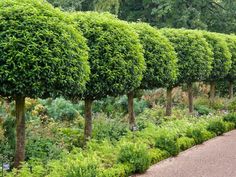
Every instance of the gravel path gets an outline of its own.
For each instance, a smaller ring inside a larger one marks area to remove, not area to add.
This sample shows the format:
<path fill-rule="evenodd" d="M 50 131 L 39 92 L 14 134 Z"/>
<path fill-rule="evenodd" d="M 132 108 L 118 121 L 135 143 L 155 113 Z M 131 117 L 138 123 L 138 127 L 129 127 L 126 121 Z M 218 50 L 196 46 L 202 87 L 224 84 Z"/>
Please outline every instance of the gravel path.
<path fill-rule="evenodd" d="M 139 175 L 135 175 L 132 177 L 236 177 L 236 130 L 224 134 L 224 136 L 217 137 L 208 141 L 201 145 L 196 146 L 188 150 L 181 153 L 176 157 L 167 159 L 157 164 L 152 166 L 145 174 Z"/>

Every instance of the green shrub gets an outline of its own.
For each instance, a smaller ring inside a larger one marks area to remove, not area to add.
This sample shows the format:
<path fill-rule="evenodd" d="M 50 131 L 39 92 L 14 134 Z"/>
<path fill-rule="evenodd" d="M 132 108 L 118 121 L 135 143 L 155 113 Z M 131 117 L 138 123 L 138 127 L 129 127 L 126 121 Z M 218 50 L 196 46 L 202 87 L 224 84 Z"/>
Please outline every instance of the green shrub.
<path fill-rule="evenodd" d="M 195 106 L 194 107 L 196 111 L 197 111 L 199 115 L 207 115 L 213 111 L 208 107 L 204 105 L 197 105 Z"/>
<path fill-rule="evenodd" d="M 162 133 L 157 137 L 155 146 L 160 149 L 163 150 L 167 151 L 170 155 L 177 156 L 180 151 L 180 150 L 176 142 L 177 138 L 174 136 L 168 133 L 169 132 L 166 132 Z"/>
<path fill-rule="evenodd" d="M 215 121 L 211 121 L 208 126 L 207 129 L 209 131 L 213 132 L 217 135 L 221 135 L 226 131 L 226 127 L 223 121 L 221 120 L 213 120 Z"/>
<path fill-rule="evenodd" d="M 235 127 L 235 123 L 231 122 L 224 122 L 226 128 L 226 132 L 233 130 Z"/>
<path fill-rule="evenodd" d="M 163 151 L 157 148 L 154 148 L 149 150 L 149 155 L 151 159 L 151 164 L 154 164 L 160 162 L 160 161 L 169 157 L 169 153 L 167 151 Z"/>
<path fill-rule="evenodd" d="M 236 113 L 233 113 L 229 114 L 223 117 L 223 120 L 227 122 L 233 122 L 235 125 L 235 129 L 236 127 Z"/>
<path fill-rule="evenodd" d="M 194 146 L 195 142 L 193 138 L 185 137 L 181 137 L 177 139 L 177 144 L 179 147 L 181 151 L 183 151 L 190 148 L 190 147 Z"/>
<path fill-rule="evenodd" d="M 236 99 L 235 99 L 229 103 L 227 107 L 229 111 L 234 112 L 236 111 Z"/>
<path fill-rule="evenodd" d="M 210 139 L 215 136 L 215 134 L 206 130 L 207 129 L 204 129 L 196 127 L 197 128 L 190 128 L 187 132 L 187 137 L 193 138 L 196 144 L 200 144 L 209 139 Z"/>
<path fill-rule="evenodd" d="M 126 135 L 129 130 L 127 123 L 124 123 L 116 119 L 103 119 L 99 118 L 94 120 L 93 137 L 94 139 L 101 140 L 108 139 L 112 141 L 118 141 L 121 137 Z"/>
<path fill-rule="evenodd" d="M 130 175 L 131 175 L 132 169 L 133 168 L 131 164 L 115 164 L 113 167 L 105 169 L 101 169 L 99 173 L 98 172 L 98 177 L 126 177 Z"/>
<path fill-rule="evenodd" d="M 59 157 L 61 150 L 60 148 L 56 146 L 54 142 L 51 140 L 47 138 L 39 137 L 30 137 L 27 142 L 26 147 L 26 160 L 28 160 L 34 158 L 42 160 L 44 162 L 45 162 L 51 159 L 55 159 L 59 158 Z"/>
<path fill-rule="evenodd" d="M 73 120 L 77 118 L 79 114 L 77 110 L 76 109 L 75 105 L 73 105 L 70 101 L 66 100 L 63 98 L 57 98 L 54 100 L 52 100 L 51 104 L 45 105 L 47 109 L 49 117 L 53 118 L 57 120 Z"/>
<path fill-rule="evenodd" d="M 121 163 L 127 163 L 132 164 L 134 168 L 132 172 L 137 173 L 141 173 L 146 171 L 150 165 L 151 164 L 151 160 L 148 154 L 148 150 L 146 146 L 142 144 L 138 144 L 129 143 L 121 145 L 121 147 L 120 151 L 118 155 L 118 162 Z"/>

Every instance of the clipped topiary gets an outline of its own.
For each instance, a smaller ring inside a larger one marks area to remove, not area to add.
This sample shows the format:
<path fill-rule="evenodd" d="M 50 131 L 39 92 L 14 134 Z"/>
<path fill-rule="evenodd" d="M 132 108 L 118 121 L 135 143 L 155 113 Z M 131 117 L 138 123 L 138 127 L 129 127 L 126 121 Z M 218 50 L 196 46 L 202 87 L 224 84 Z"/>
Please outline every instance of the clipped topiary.
<path fill-rule="evenodd" d="M 93 100 L 98 100 L 107 96 L 115 96 L 131 92 L 140 85 L 145 67 L 145 62 L 143 56 L 143 50 L 141 44 L 139 43 L 138 36 L 132 28 L 126 22 L 118 20 L 112 15 L 107 13 L 87 12 L 73 13 L 74 20 L 77 24 L 78 29 L 81 29 L 88 41 L 88 45 L 90 48 L 89 59 L 91 70 L 90 82 L 86 83 L 86 91 L 82 96 L 85 101 L 85 140 L 91 137 L 92 129 L 92 115 L 91 108 Z"/>
<path fill-rule="evenodd" d="M 66 17 L 63 13 L 55 9 L 45 1 L 41 0 L 36 1 L 28 0 L 7 0 L 5 1 L 0 1 L 0 57 L 0 85 L 1 83 L 0 92 L 1 96 L 13 97 L 16 103 L 16 152 L 14 166 L 19 167 L 20 163 L 25 157 L 25 97 L 44 97 L 58 95 L 70 96 L 77 92 L 80 92 L 84 89 L 85 83 L 88 80 L 89 68 L 87 60 L 88 56 L 86 43 L 82 35 L 71 26 L 72 21 Z"/>
<path fill-rule="evenodd" d="M 140 42 L 143 46 L 144 50 L 144 56 L 147 68 L 146 69 L 142 82 L 140 86 L 141 89 L 153 89 L 163 87 L 169 87 L 177 78 L 178 73 L 177 64 L 177 55 L 173 47 L 167 38 L 163 35 L 156 29 L 147 24 L 143 23 L 132 23 L 132 26 L 136 31 L 139 35 Z M 134 120 L 133 115 L 130 115 L 132 121 Z M 128 95 L 130 101 L 134 100 Z M 135 123 L 131 121 L 131 123 Z M 167 109 L 170 110 L 172 109 Z"/>
<path fill-rule="evenodd" d="M 211 73 L 207 79 L 210 83 L 210 98 L 211 102 L 213 102 L 215 95 L 216 80 L 217 81 L 227 76 L 229 71 L 231 67 L 231 56 L 232 56 L 225 40 L 220 34 L 208 32 L 203 32 L 204 37 L 207 41 L 209 43 L 214 55 L 213 56 L 212 70 Z"/>
<path fill-rule="evenodd" d="M 236 36 L 234 35 L 224 35 L 226 41 L 229 49 L 232 56 L 231 57 L 231 67 L 229 71 L 227 76 L 225 78 L 229 83 L 229 98 L 232 99 L 233 99 L 234 95 L 234 83 L 236 79 Z"/>
<path fill-rule="evenodd" d="M 171 104 L 171 92 L 173 87 L 186 83 L 188 87 L 189 101 L 189 112 L 192 113 L 193 111 L 193 98 L 192 83 L 198 81 L 202 81 L 208 77 L 211 71 L 211 66 L 213 59 L 213 54 L 210 47 L 207 42 L 199 31 L 192 30 L 176 29 L 162 29 L 161 31 L 170 41 L 173 45 L 177 53 L 178 59 L 178 63 L 179 75 L 177 81 L 172 84 L 169 88 L 167 94 L 170 98 L 168 104 Z"/>

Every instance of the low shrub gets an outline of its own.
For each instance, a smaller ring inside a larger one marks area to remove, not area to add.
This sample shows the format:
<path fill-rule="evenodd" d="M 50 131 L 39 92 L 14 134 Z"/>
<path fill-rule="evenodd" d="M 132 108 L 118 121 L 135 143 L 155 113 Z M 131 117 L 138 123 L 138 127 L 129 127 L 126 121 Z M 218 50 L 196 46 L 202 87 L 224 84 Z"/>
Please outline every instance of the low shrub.
<path fill-rule="evenodd" d="M 208 106 L 204 105 L 198 105 L 194 106 L 194 107 L 196 111 L 197 111 L 200 116 L 203 115 L 207 115 L 211 113 L 212 112 L 213 112 Z"/>
<path fill-rule="evenodd" d="M 127 163 L 128 164 L 124 164 L 118 163 L 120 164 L 115 164 L 113 167 L 105 169 L 101 169 L 98 174 L 98 177 L 125 177 L 129 176 L 132 173 L 133 169 L 132 171 L 133 166 L 132 165 Z"/>
<path fill-rule="evenodd" d="M 115 119 L 109 119 L 99 118 L 94 120 L 93 137 L 93 138 L 97 140 L 101 140 L 108 139 L 112 141 L 118 141 L 119 139 L 127 134 L 129 130 L 128 124 L 119 120 Z"/>
<path fill-rule="evenodd" d="M 141 173 L 146 171 L 150 165 L 151 163 L 151 159 L 148 153 L 147 147 L 144 145 L 142 144 L 129 143 L 121 145 L 120 151 L 118 155 L 118 162 L 121 163 L 128 163 L 132 165 L 134 167 L 132 171 L 134 173 Z"/>
<path fill-rule="evenodd" d="M 197 128 L 190 128 L 187 132 L 187 137 L 192 138 L 194 139 L 195 143 L 196 144 L 200 144 L 209 139 L 214 138 L 212 137 L 217 136 L 214 133 L 210 132 L 205 129 L 200 128 L 196 127 Z"/>
<path fill-rule="evenodd" d="M 224 121 L 229 122 L 233 122 L 235 125 L 236 126 L 236 113 L 230 113 L 232 114 L 225 115 L 223 118 Z M 235 128 L 236 128 L 236 127 L 235 127 Z"/>
<path fill-rule="evenodd" d="M 211 121 L 208 126 L 207 129 L 209 131 L 213 132 L 217 135 L 222 135 L 225 131 L 226 133 L 226 127 L 223 121 L 221 120 L 213 120 L 215 121 Z"/>
<path fill-rule="evenodd" d="M 151 159 L 151 164 L 154 164 L 160 162 L 160 161 L 165 159 L 169 157 L 169 153 L 167 151 L 163 151 L 157 148 L 154 148 L 149 150 L 149 155 Z"/>
<path fill-rule="evenodd" d="M 235 127 L 235 123 L 231 122 L 224 122 L 226 128 L 226 132 L 233 130 Z"/>
<path fill-rule="evenodd" d="M 177 139 L 177 144 L 179 147 L 181 151 L 183 151 L 190 148 L 191 147 L 195 145 L 195 142 L 193 138 L 185 137 L 181 137 Z"/>
<path fill-rule="evenodd" d="M 43 101 L 40 101 L 42 105 L 46 107 L 49 117 L 54 118 L 56 120 L 68 120 L 70 121 L 76 119 L 78 117 L 79 113 L 76 108 L 76 105 L 72 104 L 70 101 L 66 100 L 63 98 L 55 98 L 57 99 L 50 101 L 52 102 L 41 100 Z"/>
<path fill-rule="evenodd" d="M 163 150 L 167 151 L 170 155 L 177 156 L 180 151 L 179 147 L 176 142 L 177 138 L 171 134 L 166 131 L 167 132 L 163 132 L 157 137 L 155 146 L 160 149 Z"/>
<path fill-rule="evenodd" d="M 235 112 L 236 110 L 236 99 L 235 99 L 231 101 L 230 102 L 227 107 L 227 109 L 231 112 Z"/>

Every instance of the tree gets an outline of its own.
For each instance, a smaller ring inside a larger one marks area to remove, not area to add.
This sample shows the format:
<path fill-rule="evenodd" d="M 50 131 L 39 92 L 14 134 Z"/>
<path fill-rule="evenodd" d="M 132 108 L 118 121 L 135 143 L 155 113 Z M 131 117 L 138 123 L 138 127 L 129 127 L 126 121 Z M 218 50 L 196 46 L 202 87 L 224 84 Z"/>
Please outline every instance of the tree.
<path fill-rule="evenodd" d="M 162 29 L 161 31 L 172 43 L 174 47 L 176 52 L 177 52 L 178 62 L 179 75 L 177 80 L 170 88 L 180 85 L 184 83 L 188 85 L 189 105 L 189 112 L 192 113 L 193 111 L 193 100 L 192 83 L 198 81 L 202 81 L 208 77 L 211 71 L 211 66 L 213 58 L 212 59 L 213 54 L 210 47 L 200 32 L 192 30 L 176 29 Z M 171 88 L 170 90 L 169 92 L 171 92 Z"/>
<path fill-rule="evenodd" d="M 141 84 L 139 88 L 144 89 L 153 89 L 163 87 L 168 87 L 176 80 L 178 72 L 177 65 L 177 55 L 173 47 L 167 38 L 163 35 L 156 29 L 147 24 L 143 23 L 132 23 L 132 25 L 136 31 L 139 35 L 140 42 L 143 46 L 144 50 L 144 56 L 147 67 L 142 80 Z M 133 119 L 131 116 L 131 120 L 135 120 L 133 115 Z M 134 126 L 134 122 L 130 121 Z M 168 109 L 168 111 L 170 110 L 172 109 Z M 170 106 L 172 105 L 167 105 Z"/>
<path fill-rule="evenodd" d="M 216 81 L 218 81 L 226 77 L 231 67 L 231 56 L 232 56 L 230 52 L 226 42 L 222 36 L 220 34 L 208 32 L 203 32 L 204 36 L 204 37 L 210 45 L 213 52 L 213 58 L 212 69 L 211 73 L 208 78 L 207 81 L 209 81 L 210 85 L 210 100 L 213 101 L 214 101 L 215 93 Z"/>
<path fill-rule="evenodd" d="M 15 100 L 16 118 L 16 152 L 14 162 L 14 167 L 19 167 L 20 162 L 24 161 L 25 155 L 25 97 L 46 97 L 56 95 L 61 95 L 70 96 L 83 90 L 86 82 L 88 80 L 89 68 L 87 60 L 88 56 L 86 43 L 82 35 L 73 28 L 71 20 L 67 19 L 59 10 L 55 10 L 52 6 L 42 0 L 35 1 L 29 0 L 9 0 L 0 2 L 0 54 L 0 85 L 0 94 L 3 96 L 11 97 Z"/>
<path fill-rule="evenodd" d="M 143 56 L 143 50 L 138 38 L 138 36 L 132 28 L 125 22 L 119 20 L 107 13 L 86 12 L 88 13 L 76 13 L 73 15 L 79 29 L 81 29 L 88 41 L 88 45 L 90 48 L 89 59 L 91 70 L 90 80 L 86 85 L 86 92 L 82 95 L 85 102 L 85 141 L 91 137 L 92 131 L 92 114 L 91 107 L 93 101 L 106 97 L 107 95 L 111 96 L 115 96 L 128 93 L 132 91 L 140 85 L 145 67 L 145 62 Z"/>
<path fill-rule="evenodd" d="M 207 29 L 208 25 L 206 18 L 208 14 L 215 15 L 221 7 L 219 2 L 215 0 L 193 0 L 189 1 L 177 0 L 144 0 L 146 1 L 140 0 L 121 0 L 120 6 L 119 17 L 126 20 L 131 21 L 140 21 L 147 22 L 154 26 L 161 27 L 167 27 L 180 28 L 182 27 L 190 29 Z"/>
<path fill-rule="evenodd" d="M 225 39 L 228 47 L 230 51 L 232 57 L 231 58 L 231 67 L 229 71 L 227 76 L 225 78 L 229 83 L 229 98 L 232 99 L 234 95 L 234 86 L 233 84 L 236 79 L 236 36 L 234 35 L 223 35 L 223 36 Z"/>
<path fill-rule="evenodd" d="M 110 12 L 114 14 L 118 14 L 119 8 L 119 4 L 120 6 L 119 0 L 48 0 L 48 2 L 49 2 L 56 7 L 59 7 L 66 11 L 91 11 L 106 12 L 104 11 Z"/>

